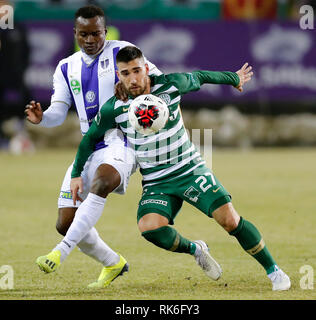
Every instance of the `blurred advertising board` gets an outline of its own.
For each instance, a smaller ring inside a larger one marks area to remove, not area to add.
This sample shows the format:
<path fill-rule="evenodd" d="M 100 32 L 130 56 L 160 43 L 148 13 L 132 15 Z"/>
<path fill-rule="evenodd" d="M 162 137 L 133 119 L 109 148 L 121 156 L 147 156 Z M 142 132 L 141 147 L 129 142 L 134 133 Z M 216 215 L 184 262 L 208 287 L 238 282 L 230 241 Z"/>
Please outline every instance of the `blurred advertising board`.
<path fill-rule="evenodd" d="M 230 86 L 205 85 L 199 92 L 191 93 L 184 97 L 185 101 L 218 102 L 249 101 L 255 101 L 259 99 L 266 101 L 316 101 L 316 34 L 314 30 L 301 30 L 298 24 L 293 22 L 271 22 L 267 21 L 253 22 L 229 21 L 194 22 L 123 22 L 114 21 L 111 23 L 119 29 L 120 38 L 131 42 L 140 47 L 148 59 L 154 63 L 165 73 L 178 72 L 186 72 L 194 70 L 223 70 L 237 71 L 246 61 L 253 66 L 255 76 L 252 82 L 246 85 L 243 95 Z M 34 98 L 48 100 L 52 90 L 52 75 L 59 60 L 69 55 L 73 49 L 73 27 L 72 22 L 57 22 L 53 23 L 37 22 L 26 22 L 32 49 L 32 61 L 27 73 L 26 78 L 34 94 Z"/>

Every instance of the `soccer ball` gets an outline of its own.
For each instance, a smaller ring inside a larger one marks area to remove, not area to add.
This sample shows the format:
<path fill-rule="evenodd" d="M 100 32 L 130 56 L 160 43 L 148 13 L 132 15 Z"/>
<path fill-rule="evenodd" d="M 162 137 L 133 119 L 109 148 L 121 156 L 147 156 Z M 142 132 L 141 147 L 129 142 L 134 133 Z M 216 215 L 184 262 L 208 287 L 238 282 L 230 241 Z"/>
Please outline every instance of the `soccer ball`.
<path fill-rule="evenodd" d="M 167 122 L 169 115 L 169 110 L 167 104 L 160 98 L 154 95 L 149 94 L 139 96 L 133 100 L 129 107 L 128 114 L 129 121 L 132 127 L 138 132 L 146 136 L 157 132 L 163 128 Z"/>

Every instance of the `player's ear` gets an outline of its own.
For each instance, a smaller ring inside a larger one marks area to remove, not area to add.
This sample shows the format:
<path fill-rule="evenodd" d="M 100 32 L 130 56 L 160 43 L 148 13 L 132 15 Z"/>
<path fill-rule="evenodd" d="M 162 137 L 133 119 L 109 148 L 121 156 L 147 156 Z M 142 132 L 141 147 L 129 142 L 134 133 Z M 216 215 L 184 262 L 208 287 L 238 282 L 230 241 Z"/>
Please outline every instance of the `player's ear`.
<path fill-rule="evenodd" d="M 145 64 L 146 72 L 147 76 L 149 73 L 149 66 L 146 62 Z"/>
<path fill-rule="evenodd" d="M 116 74 L 120 81 L 120 75 L 118 70 L 115 70 Z"/>

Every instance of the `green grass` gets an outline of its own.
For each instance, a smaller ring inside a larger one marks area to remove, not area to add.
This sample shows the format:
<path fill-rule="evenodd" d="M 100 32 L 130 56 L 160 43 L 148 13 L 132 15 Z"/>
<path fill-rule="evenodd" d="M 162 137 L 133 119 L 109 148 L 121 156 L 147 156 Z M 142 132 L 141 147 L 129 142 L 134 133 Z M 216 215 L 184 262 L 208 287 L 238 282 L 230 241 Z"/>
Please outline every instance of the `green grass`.
<path fill-rule="evenodd" d="M 106 208 L 96 227 L 104 240 L 113 248 L 124 255 L 130 263 L 130 272 L 114 281 L 106 290 L 91 291 L 85 287 L 97 278 L 101 268 L 99 264 L 75 249 L 56 272 L 48 275 L 40 272 L 35 263 L 36 257 L 49 252 L 62 238 L 55 230 L 57 198 L 64 173 L 74 156 L 75 150 L 64 151 L 60 150 L 41 151 L 33 155 L 15 156 L 0 152 L 1 181 L 0 188 L 1 201 L 0 214 L 0 265 L 11 265 L 14 270 L 14 290 L 0 290 L 0 300 L 19 299 L 92 299 L 123 300 L 138 299 L 147 300 L 178 299 L 200 300 L 231 299 L 241 300 L 286 299 L 316 299 L 316 290 L 303 290 L 300 286 L 300 267 L 307 264 L 316 269 L 315 233 L 316 217 L 315 213 L 316 149 L 262 149 L 243 153 L 237 150 L 213 150 L 213 169 L 219 179 L 232 194 L 235 207 L 239 213 L 258 227 L 270 251 L 281 268 L 288 273 L 292 281 L 292 289 L 286 292 L 272 292 L 270 282 L 266 276 L 263 268 L 240 248 L 235 238 L 229 236 L 221 227 L 194 208 L 185 204 L 174 225 L 180 233 L 190 239 L 204 239 L 209 245 L 213 255 L 221 264 L 224 272 L 222 278 L 216 282 L 208 279 L 199 268 L 191 256 L 168 252 L 151 245 L 141 237 L 136 224 L 137 203 L 141 193 L 139 173 L 133 175 L 126 196 L 110 195 Z"/>

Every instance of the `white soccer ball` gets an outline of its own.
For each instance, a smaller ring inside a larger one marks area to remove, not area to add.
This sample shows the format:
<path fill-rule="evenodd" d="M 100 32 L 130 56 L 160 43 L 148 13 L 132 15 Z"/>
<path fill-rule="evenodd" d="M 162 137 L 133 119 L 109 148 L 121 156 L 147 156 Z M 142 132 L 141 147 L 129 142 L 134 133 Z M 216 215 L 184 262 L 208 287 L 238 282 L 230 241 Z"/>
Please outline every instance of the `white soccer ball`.
<path fill-rule="evenodd" d="M 160 98 L 154 95 L 149 94 L 139 96 L 133 100 L 129 107 L 128 114 L 129 121 L 132 127 L 138 132 L 146 136 L 157 132 L 163 128 L 166 124 L 168 120 L 169 116 L 169 110 L 167 104 Z"/>

